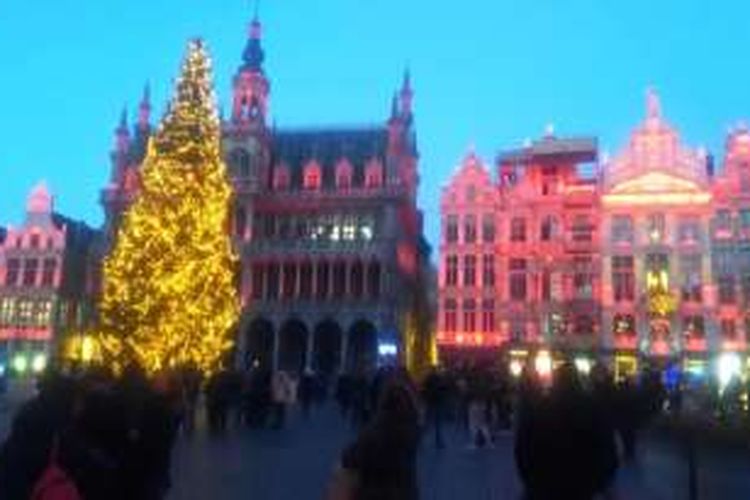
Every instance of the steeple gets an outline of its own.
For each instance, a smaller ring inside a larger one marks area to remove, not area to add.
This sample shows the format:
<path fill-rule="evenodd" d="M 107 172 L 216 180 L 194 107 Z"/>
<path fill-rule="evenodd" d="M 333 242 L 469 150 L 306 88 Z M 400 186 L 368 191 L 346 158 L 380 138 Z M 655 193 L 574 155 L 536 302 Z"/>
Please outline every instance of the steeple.
<path fill-rule="evenodd" d="M 149 127 L 150 115 L 151 110 L 150 97 L 150 87 L 147 82 L 144 87 L 143 94 L 139 106 L 138 123 L 138 127 L 142 129 Z"/>
<path fill-rule="evenodd" d="M 398 97 L 396 93 L 394 93 L 391 103 L 391 107 L 390 120 L 392 121 L 398 119 L 398 115 L 399 111 L 398 106 Z"/>
<path fill-rule="evenodd" d="M 129 145 L 130 136 L 128 127 L 127 118 L 127 108 L 124 106 L 120 116 L 119 124 L 115 131 L 115 135 L 116 149 L 118 152 L 122 152 L 126 151 Z"/>
<path fill-rule="evenodd" d="M 232 123 L 250 123 L 263 126 L 266 118 L 268 105 L 269 83 L 263 71 L 264 52 L 261 45 L 262 28 L 256 12 L 249 26 L 248 39 L 242 57 L 243 63 L 239 68 L 233 80 L 234 91 L 232 113 Z"/>
<path fill-rule="evenodd" d="M 404 72 L 402 86 L 400 92 L 401 113 L 403 117 L 410 117 L 412 113 L 412 109 L 413 91 L 411 85 L 410 69 L 407 67 Z"/>
<path fill-rule="evenodd" d="M 662 117 L 661 104 L 660 99 L 657 92 L 653 87 L 649 87 L 646 92 L 646 112 L 647 120 L 656 122 L 660 121 Z"/>
<path fill-rule="evenodd" d="M 243 62 L 241 69 L 251 70 L 256 72 L 263 73 L 262 65 L 265 57 L 261 44 L 262 32 L 262 27 L 256 13 L 249 26 L 248 33 L 248 39 L 242 56 Z"/>

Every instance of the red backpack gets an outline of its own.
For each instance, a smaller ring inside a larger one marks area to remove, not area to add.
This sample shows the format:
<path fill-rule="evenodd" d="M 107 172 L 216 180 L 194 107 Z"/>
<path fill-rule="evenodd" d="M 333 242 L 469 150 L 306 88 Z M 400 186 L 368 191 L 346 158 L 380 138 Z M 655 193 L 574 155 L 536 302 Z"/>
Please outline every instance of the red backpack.
<path fill-rule="evenodd" d="M 50 453 L 48 464 L 35 484 L 30 499 L 33 500 L 82 500 L 82 497 L 75 483 L 65 470 L 59 465 L 57 460 L 58 450 L 58 438 L 55 437 Z"/>

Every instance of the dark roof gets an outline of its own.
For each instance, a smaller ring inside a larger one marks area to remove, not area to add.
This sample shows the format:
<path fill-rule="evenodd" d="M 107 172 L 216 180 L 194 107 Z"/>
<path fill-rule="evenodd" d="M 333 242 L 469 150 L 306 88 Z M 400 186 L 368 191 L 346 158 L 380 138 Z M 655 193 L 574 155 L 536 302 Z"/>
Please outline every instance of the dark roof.
<path fill-rule="evenodd" d="M 0 244 L 2 244 L 4 242 L 7 235 L 7 230 L 5 227 L 1 227 L 0 225 Z"/>
<path fill-rule="evenodd" d="M 293 185 L 296 177 L 301 176 L 301 170 L 306 163 L 314 159 L 320 164 L 323 170 L 323 184 L 333 183 L 333 168 L 341 159 L 346 158 L 354 168 L 354 182 L 363 175 L 362 172 L 367 162 L 374 158 L 385 163 L 388 144 L 388 129 L 384 126 L 368 126 L 366 127 L 348 127 L 281 129 L 274 130 L 272 140 L 272 164 L 286 163 L 291 172 Z"/>
<path fill-rule="evenodd" d="M 66 225 L 68 229 L 68 238 L 72 238 L 75 245 L 87 247 L 92 243 L 99 233 L 99 230 L 92 228 L 85 222 L 71 218 L 56 212 L 53 212 L 52 217 L 53 222 L 59 229 Z"/>
<path fill-rule="evenodd" d="M 519 149 L 501 151 L 497 157 L 498 163 L 524 163 L 562 157 L 569 161 L 579 163 L 595 161 L 597 157 L 598 146 L 596 137 L 577 137 L 567 138 L 545 137 L 533 142 L 530 146 Z"/>

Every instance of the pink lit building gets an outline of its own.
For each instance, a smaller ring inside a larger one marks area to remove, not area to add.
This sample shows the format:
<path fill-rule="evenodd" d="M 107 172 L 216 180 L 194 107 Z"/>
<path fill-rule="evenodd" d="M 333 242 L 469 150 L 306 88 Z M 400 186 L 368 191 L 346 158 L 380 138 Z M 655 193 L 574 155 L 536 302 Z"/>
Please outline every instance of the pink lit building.
<path fill-rule="evenodd" d="M 85 224 L 60 215 L 53 210 L 53 199 L 44 184 L 39 184 L 30 193 L 27 201 L 25 222 L 19 227 L 8 227 L 4 240 L 0 245 L 0 361 L 13 359 L 19 355 L 27 362 L 51 352 L 52 345 L 63 334 L 82 325 L 90 315 L 90 305 L 86 292 L 86 258 L 97 233 Z"/>
<path fill-rule="evenodd" d="M 587 138 L 562 139 L 549 134 L 519 150 L 499 153 L 495 178 L 479 158 L 470 153 L 444 189 L 441 201 L 442 230 L 440 248 L 438 342 L 444 354 L 474 350 L 525 353 L 540 349 L 580 356 L 605 356 L 620 374 L 634 371 L 643 359 L 681 362 L 686 370 L 703 373 L 720 354 L 734 353 L 744 358 L 750 326 L 750 131 L 744 126 L 735 127 L 727 137 L 723 168 L 715 173 L 712 157 L 702 150 L 684 146 L 677 131 L 663 116 L 657 94 L 648 92 L 645 119 L 635 128 L 621 153 L 598 162 L 587 177 L 581 164 L 597 162 L 597 142 Z"/>

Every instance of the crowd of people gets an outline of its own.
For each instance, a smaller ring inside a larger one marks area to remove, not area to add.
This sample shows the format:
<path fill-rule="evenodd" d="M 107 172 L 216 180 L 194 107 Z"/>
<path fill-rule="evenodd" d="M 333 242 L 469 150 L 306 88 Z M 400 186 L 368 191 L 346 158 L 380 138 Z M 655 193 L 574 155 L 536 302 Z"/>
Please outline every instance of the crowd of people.
<path fill-rule="evenodd" d="M 441 449 L 449 445 L 447 431 L 463 436 L 467 448 L 491 448 L 501 439 L 513 439 L 517 468 L 528 499 L 587 499 L 610 490 L 620 461 L 634 459 L 638 429 L 661 408 L 666 395 L 658 375 L 646 372 L 637 382 L 628 379 L 616 385 L 604 366 L 596 366 L 583 377 L 572 363 L 562 363 L 547 380 L 530 367 L 517 377 L 498 367 L 467 366 L 434 369 L 417 385 L 404 369 L 393 367 L 329 378 L 306 370 L 300 374 L 260 369 L 220 372 L 205 380 L 189 371 L 147 379 L 135 369 L 115 378 L 100 370 L 74 375 L 48 374 L 40 380 L 38 394 L 17 412 L 8 438 L 0 450 L 0 499 L 27 499 L 50 483 L 69 483 L 84 499 L 164 499 L 170 485 L 170 455 L 179 433 L 192 434 L 202 408 L 209 432 L 221 434 L 231 427 L 284 429 L 290 407 L 296 407 L 304 419 L 331 398 L 347 427 L 355 431 L 357 437 L 344 449 L 327 495 L 330 500 L 410 500 L 418 498 L 417 457 L 420 444 Z"/>

